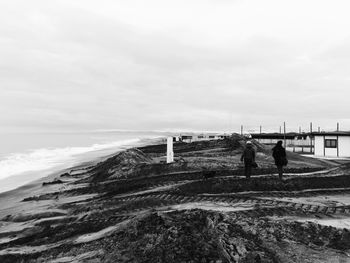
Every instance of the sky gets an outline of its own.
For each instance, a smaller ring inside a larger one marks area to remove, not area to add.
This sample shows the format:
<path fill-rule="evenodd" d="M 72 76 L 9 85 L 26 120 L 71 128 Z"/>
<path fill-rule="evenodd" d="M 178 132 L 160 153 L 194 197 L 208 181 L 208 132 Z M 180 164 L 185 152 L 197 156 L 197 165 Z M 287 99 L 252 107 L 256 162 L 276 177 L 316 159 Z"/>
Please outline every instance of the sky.
<path fill-rule="evenodd" d="M 307 131 L 310 123 L 324 130 L 334 130 L 338 121 L 342 130 L 350 130 L 350 108 L 348 104 L 350 92 L 350 30 L 349 1 L 295 0 L 291 1 L 271 0 L 147 0 L 101 0 L 97 1 L 85 0 L 31 0 L 0 1 L 0 116 L 0 131 L 11 132 L 115 130 L 162 130 L 227 131 L 239 132 L 241 124 L 248 131 L 258 130 L 261 124 L 263 131 L 277 131 L 285 120 L 288 131 L 301 129 Z"/>

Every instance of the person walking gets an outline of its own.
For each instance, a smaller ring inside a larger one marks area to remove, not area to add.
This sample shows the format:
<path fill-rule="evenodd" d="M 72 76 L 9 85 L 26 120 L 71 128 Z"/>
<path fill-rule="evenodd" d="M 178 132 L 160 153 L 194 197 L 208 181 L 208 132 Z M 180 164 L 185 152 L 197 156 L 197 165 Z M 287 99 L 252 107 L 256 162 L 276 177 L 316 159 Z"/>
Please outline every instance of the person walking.
<path fill-rule="evenodd" d="M 255 151 L 252 145 L 252 143 L 251 141 L 247 141 L 246 146 L 242 154 L 241 159 L 242 163 L 244 160 L 245 170 L 245 175 L 247 179 L 250 179 L 251 174 L 252 170 L 252 167 L 255 162 Z"/>
<path fill-rule="evenodd" d="M 283 174 L 283 166 L 285 166 L 289 163 L 288 162 L 285 149 L 282 145 L 283 142 L 282 141 L 278 141 L 274 148 L 273 146 L 272 152 L 273 151 L 272 155 L 275 161 L 276 166 L 277 166 L 279 177 L 280 180 L 282 180 Z"/>

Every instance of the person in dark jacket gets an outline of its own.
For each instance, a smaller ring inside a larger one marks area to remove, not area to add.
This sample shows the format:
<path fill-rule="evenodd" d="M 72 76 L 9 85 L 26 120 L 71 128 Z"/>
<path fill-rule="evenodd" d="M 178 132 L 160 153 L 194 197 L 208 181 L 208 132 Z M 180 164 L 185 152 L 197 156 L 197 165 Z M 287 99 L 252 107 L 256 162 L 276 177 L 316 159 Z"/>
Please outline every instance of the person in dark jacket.
<path fill-rule="evenodd" d="M 285 148 L 282 145 L 282 141 L 278 141 L 274 148 L 271 150 L 273 151 L 272 155 L 275 161 L 276 166 L 277 166 L 279 177 L 280 180 L 282 180 L 283 174 L 283 166 L 286 166 L 288 161 L 287 161 Z"/>
<path fill-rule="evenodd" d="M 241 161 L 244 161 L 245 169 L 245 174 L 246 178 L 250 179 L 252 168 L 253 163 L 255 163 L 255 151 L 252 145 L 251 141 L 247 141 L 246 146 L 241 157 Z"/>

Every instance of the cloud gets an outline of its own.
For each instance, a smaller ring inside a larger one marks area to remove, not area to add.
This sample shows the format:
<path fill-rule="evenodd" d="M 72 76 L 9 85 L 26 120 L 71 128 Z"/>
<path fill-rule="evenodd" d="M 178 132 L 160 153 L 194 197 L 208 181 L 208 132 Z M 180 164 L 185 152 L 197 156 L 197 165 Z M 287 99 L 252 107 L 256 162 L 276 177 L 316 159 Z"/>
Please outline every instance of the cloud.
<path fill-rule="evenodd" d="M 348 93 L 349 35 L 347 30 L 350 20 L 344 11 L 346 2 L 332 6 L 330 1 L 317 1 L 319 9 L 315 10 L 313 5 L 297 1 L 289 2 L 286 8 L 277 1 L 192 1 L 179 1 L 171 4 L 160 1 L 141 2 L 96 1 L 36 1 L 29 3 L 17 0 L 10 4 L 0 4 L 0 54 L 2 58 L 0 62 L 0 109 L 8 114 L 0 115 L 0 125 L 9 129 L 28 129 L 71 130 L 94 129 L 191 129 L 217 130 L 238 127 L 242 124 L 252 128 L 262 125 L 274 128 L 286 120 L 291 128 L 307 125 L 309 121 L 319 122 L 323 127 L 331 127 L 338 118 L 350 130 L 349 111 L 346 100 Z"/>

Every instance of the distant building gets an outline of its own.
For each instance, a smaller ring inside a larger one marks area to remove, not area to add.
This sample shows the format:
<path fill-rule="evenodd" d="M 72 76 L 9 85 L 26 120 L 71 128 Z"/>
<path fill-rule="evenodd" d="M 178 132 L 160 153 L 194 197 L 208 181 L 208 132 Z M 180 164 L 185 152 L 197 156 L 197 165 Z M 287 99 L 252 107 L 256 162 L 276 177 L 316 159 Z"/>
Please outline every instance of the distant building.
<path fill-rule="evenodd" d="M 227 134 L 208 133 L 204 134 L 204 133 L 202 134 L 192 134 L 182 135 L 180 136 L 180 140 L 183 142 L 189 143 L 197 141 L 203 141 L 216 140 L 228 138 L 231 136 Z"/>
<path fill-rule="evenodd" d="M 260 133 L 258 134 L 250 134 L 252 139 L 254 139 L 258 141 L 263 144 L 272 145 L 276 144 L 278 141 L 283 140 L 286 138 L 286 144 L 288 145 L 292 144 L 295 138 L 296 133 L 286 133 L 285 137 L 284 134 L 280 133 Z"/>
<path fill-rule="evenodd" d="M 177 142 L 181 141 L 181 136 L 173 136 L 173 142 Z"/>
<path fill-rule="evenodd" d="M 195 136 L 191 135 L 181 135 L 180 137 L 180 141 L 190 143 L 193 141 L 193 137 Z"/>
<path fill-rule="evenodd" d="M 270 145 L 275 145 L 278 141 L 282 140 L 282 141 L 286 140 L 286 146 L 287 150 L 295 152 L 306 153 L 313 153 L 313 143 L 312 139 L 313 139 L 310 133 L 299 133 L 291 132 L 286 134 L 280 133 L 263 133 L 251 134 L 252 138 L 263 144 Z"/>
<path fill-rule="evenodd" d="M 230 137 L 232 135 L 226 134 L 218 134 L 217 137 L 218 135 L 218 139 L 225 139 Z"/>
<path fill-rule="evenodd" d="M 287 149 L 294 152 L 309 153 L 313 153 L 314 151 L 314 145 L 313 138 L 312 134 L 308 133 L 297 133 L 291 145 L 287 145 Z"/>
<path fill-rule="evenodd" d="M 312 135 L 314 138 L 314 152 L 315 156 L 330 157 L 350 157 L 350 132 L 346 131 L 338 131 L 334 132 L 313 132 Z"/>

